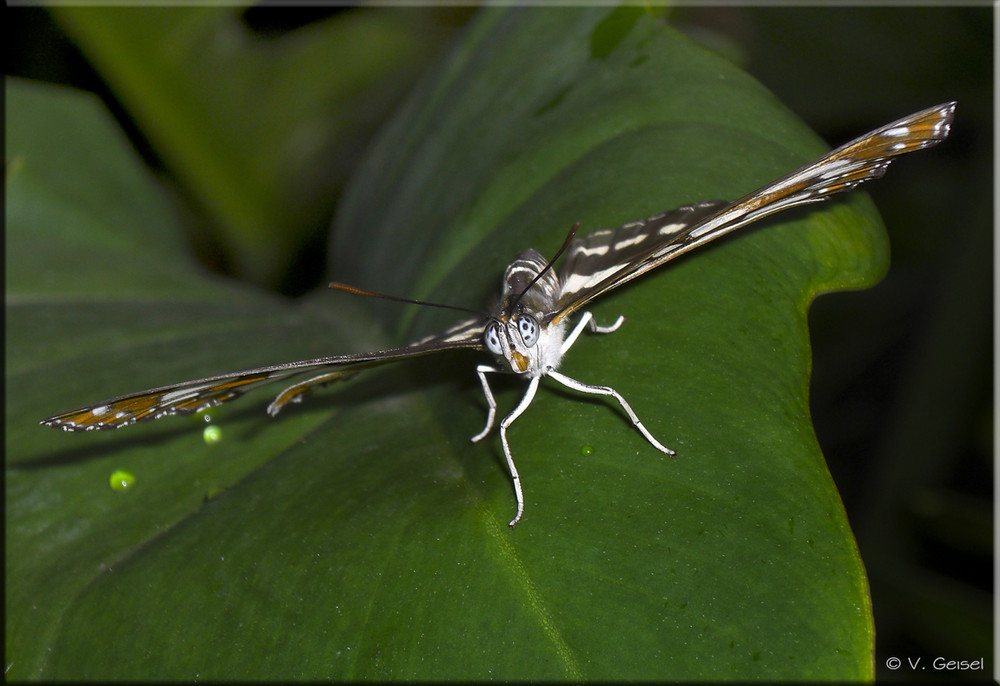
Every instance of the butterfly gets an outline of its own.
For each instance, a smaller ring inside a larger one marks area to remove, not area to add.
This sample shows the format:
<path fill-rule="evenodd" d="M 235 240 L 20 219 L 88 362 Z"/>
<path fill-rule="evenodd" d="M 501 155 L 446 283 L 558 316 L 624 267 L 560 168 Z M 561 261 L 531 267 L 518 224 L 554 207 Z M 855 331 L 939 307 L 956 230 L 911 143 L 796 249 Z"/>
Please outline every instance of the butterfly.
<path fill-rule="evenodd" d="M 674 455 L 649 432 L 623 396 L 611 387 L 583 383 L 558 372 L 561 360 L 584 331 L 603 334 L 617 330 L 625 320 L 621 316 L 609 326 L 599 326 L 590 312 L 580 310 L 594 299 L 698 247 L 767 216 L 849 190 L 870 179 L 881 177 L 894 157 L 933 146 L 948 137 L 957 103 L 951 101 L 910 115 L 860 137 L 736 201 L 703 201 L 576 239 L 574 225 L 557 254 L 549 261 L 533 249 L 522 251 L 504 272 L 500 304 L 488 313 L 474 313 L 444 331 L 398 348 L 285 363 L 188 381 L 120 396 L 42 420 L 40 424 L 72 431 L 116 428 L 169 415 L 195 413 L 231 400 L 256 387 L 309 373 L 315 374 L 282 390 L 266 409 L 270 417 L 315 389 L 350 377 L 370 367 L 449 350 L 474 349 L 490 353 L 494 363 L 475 366 L 488 407 L 484 429 L 471 438 L 475 443 L 488 435 L 495 424 L 497 404 L 488 380 L 489 374 L 512 373 L 527 379 L 527 388 L 519 403 L 499 422 L 499 434 L 516 499 L 516 514 L 508 525 L 513 528 L 524 515 L 523 491 L 507 437 L 507 429 L 529 407 L 543 378 L 549 378 L 576 392 L 613 398 L 648 442 L 663 454 Z M 330 286 L 344 291 L 425 305 L 435 304 L 383 295 L 335 283 Z M 579 319 L 570 326 L 571 317 L 580 311 Z M 564 255 L 557 271 L 554 263 Z"/>

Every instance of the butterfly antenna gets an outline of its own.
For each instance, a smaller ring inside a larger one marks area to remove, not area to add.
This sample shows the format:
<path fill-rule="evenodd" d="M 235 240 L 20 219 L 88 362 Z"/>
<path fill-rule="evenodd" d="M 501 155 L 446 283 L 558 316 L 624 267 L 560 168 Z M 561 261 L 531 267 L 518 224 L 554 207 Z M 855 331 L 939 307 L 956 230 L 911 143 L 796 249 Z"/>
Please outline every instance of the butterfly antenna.
<path fill-rule="evenodd" d="M 514 308 L 520 300 L 535 284 L 544 274 L 552 268 L 554 264 L 564 252 L 568 249 L 580 226 L 580 222 L 576 222 L 569 230 L 563 244 L 555 254 L 531 281 L 526 288 L 524 288 L 511 305 L 510 310 Z"/>
<path fill-rule="evenodd" d="M 329 282 L 329 287 L 333 289 L 360 296 L 377 298 L 402 303 L 453 310 L 479 315 L 483 315 L 484 313 L 471 309 L 453 305 L 438 303 L 406 298 L 370 291 L 336 282 Z"/>

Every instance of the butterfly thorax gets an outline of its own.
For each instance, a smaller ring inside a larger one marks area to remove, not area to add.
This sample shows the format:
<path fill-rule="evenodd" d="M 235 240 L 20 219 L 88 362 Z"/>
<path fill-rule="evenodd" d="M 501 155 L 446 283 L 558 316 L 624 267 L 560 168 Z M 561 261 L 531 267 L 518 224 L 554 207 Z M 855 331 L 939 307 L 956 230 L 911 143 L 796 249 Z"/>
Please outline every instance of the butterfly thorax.
<path fill-rule="evenodd" d="M 545 324 L 558 301 L 560 289 L 559 277 L 550 269 L 545 271 L 546 259 L 533 248 L 520 253 L 505 271 L 501 303 L 485 329 L 484 342 L 487 348 L 497 359 L 514 373 L 541 376 L 558 367 L 562 357 L 562 344 L 565 337 L 565 322 L 550 326 Z M 539 273 L 543 274 L 533 284 Z"/>

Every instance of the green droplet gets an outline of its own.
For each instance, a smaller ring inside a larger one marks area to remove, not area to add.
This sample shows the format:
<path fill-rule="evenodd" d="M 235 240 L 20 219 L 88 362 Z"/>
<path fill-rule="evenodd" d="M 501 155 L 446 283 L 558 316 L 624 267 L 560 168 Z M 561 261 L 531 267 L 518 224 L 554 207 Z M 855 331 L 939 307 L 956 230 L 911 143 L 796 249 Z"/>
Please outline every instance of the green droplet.
<path fill-rule="evenodd" d="M 584 456 L 589 456 L 593 454 L 593 450 L 592 446 L 588 445 L 584 445 L 581 449 L 581 454 Z"/>
<path fill-rule="evenodd" d="M 222 439 L 222 429 L 217 425 L 209 425 L 204 428 L 203 433 L 203 439 L 205 443 L 211 445 L 220 442 Z"/>
<path fill-rule="evenodd" d="M 116 491 L 123 491 L 127 490 L 133 486 L 135 481 L 135 476 L 128 471 L 119 469 L 114 471 L 111 475 L 109 481 L 111 488 Z"/>
<path fill-rule="evenodd" d="M 190 421 L 206 424 L 212 423 L 216 419 L 217 408 L 211 407 L 202 410 L 192 415 L 190 415 L 186 418 Z"/>

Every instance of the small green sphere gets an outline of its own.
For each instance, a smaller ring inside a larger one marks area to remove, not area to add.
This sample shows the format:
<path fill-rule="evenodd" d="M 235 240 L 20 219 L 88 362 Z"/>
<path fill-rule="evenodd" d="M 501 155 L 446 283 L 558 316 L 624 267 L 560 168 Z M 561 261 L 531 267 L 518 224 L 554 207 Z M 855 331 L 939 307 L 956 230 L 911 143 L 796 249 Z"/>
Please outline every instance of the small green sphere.
<path fill-rule="evenodd" d="M 119 469 L 114 471 L 110 476 L 109 481 L 111 488 L 116 491 L 123 491 L 127 490 L 133 486 L 135 481 L 135 476 L 128 471 Z"/>
<path fill-rule="evenodd" d="M 203 431 L 203 439 L 205 443 L 211 445 L 220 442 L 222 439 L 222 429 L 217 425 L 207 425 Z"/>

